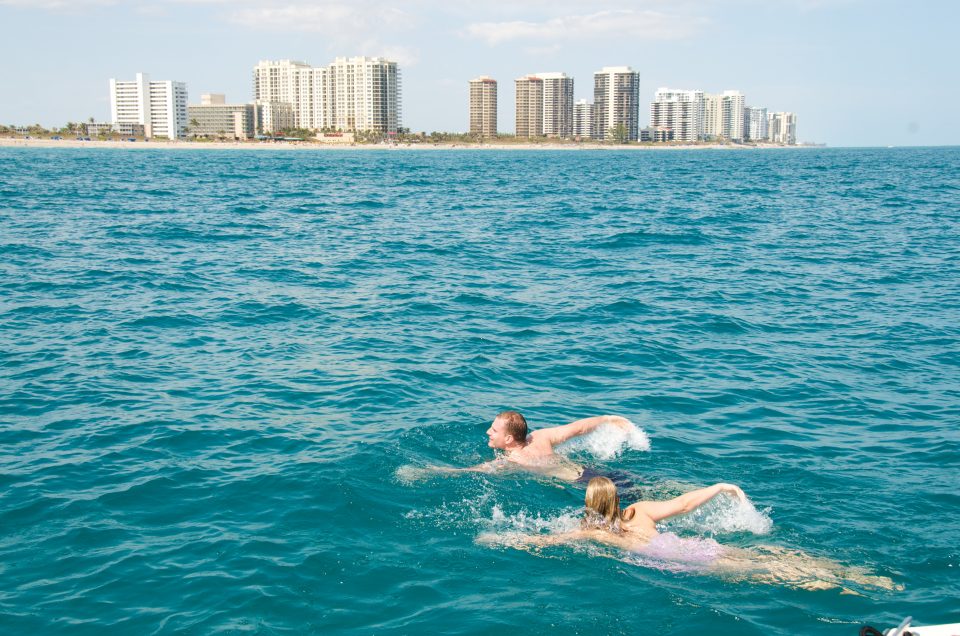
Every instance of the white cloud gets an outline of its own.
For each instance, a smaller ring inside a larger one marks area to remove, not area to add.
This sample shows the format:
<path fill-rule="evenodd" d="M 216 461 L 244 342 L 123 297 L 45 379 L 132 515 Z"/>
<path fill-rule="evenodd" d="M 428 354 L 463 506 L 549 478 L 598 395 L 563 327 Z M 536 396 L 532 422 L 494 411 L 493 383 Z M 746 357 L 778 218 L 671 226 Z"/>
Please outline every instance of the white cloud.
<path fill-rule="evenodd" d="M 645 39 L 681 39 L 691 36 L 705 23 L 705 19 L 682 15 L 672 15 L 650 10 L 627 10 L 603 11 L 587 15 L 573 15 L 554 18 L 540 22 L 515 21 L 473 23 L 464 30 L 466 36 L 486 41 L 491 46 L 513 40 L 533 41 L 582 40 L 621 36 Z"/>
<path fill-rule="evenodd" d="M 417 20 L 410 14 L 400 9 L 387 7 L 370 2 L 320 2 L 296 4 L 281 4 L 267 0 L 258 0 L 244 4 L 225 15 L 227 21 L 250 30 L 281 32 L 299 32 L 322 34 L 328 47 L 347 55 L 377 55 L 386 57 L 406 67 L 414 65 L 420 59 L 417 48 L 387 44 L 370 35 L 385 32 L 397 34 L 407 32 L 416 26 Z M 179 0 L 194 2 L 213 2 L 217 0 Z"/>
<path fill-rule="evenodd" d="M 363 3 L 344 3 L 328 2 L 305 4 L 291 4 L 276 6 L 268 2 L 260 2 L 246 8 L 239 9 L 229 14 L 229 20 L 234 23 L 252 29 L 287 31 L 316 32 L 338 37 L 355 37 L 387 29 L 404 29 L 410 27 L 414 21 L 410 15 L 399 9 L 386 7 L 368 6 Z"/>
<path fill-rule="evenodd" d="M 0 0 L 0 6 L 9 6 L 21 8 L 46 10 L 49 11 L 80 12 L 90 7 L 107 6 L 111 6 L 117 4 L 117 0 Z"/>

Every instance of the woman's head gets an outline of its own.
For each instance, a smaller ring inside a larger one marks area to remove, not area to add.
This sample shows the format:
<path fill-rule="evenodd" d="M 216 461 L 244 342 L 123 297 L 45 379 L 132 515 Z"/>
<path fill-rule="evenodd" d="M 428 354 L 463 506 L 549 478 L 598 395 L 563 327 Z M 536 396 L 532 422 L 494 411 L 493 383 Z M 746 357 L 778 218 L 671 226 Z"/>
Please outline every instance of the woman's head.
<path fill-rule="evenodd" d="M 588 484 L 585 499 L 586 514 L 584 520 L 584 525 L 600 525 L 612 530 L 619 530 L 619 523 L 624 519 L 620 507 L 620 502 L 616 486 L 611 480 L 605 477 L 594 477 Z"/>

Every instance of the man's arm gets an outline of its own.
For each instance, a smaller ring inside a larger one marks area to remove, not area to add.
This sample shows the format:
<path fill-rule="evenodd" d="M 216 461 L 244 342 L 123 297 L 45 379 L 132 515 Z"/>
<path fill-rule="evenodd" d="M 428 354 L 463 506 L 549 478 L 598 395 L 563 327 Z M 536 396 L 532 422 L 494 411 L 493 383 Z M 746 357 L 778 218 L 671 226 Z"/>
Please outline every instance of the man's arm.
<path fill-rule="evenodd" d="M 424 469 L 433 473 L 446 474 L 462 473 L 466 472 L 489 473 L 496 472 L 504 468 L 504 463 L 502 459 L 495 459 L 472 466 L 462 467 L 455 467 L 428 465 Z"/>
<path fill-rule="evenodd" d="M 553 446 L 560 444 L 572 438 L 588 434 L 604 424 L 613 425 L 625 431 L 633 430 L 633 424 L 627 419 L 619 416 L 605 415 L 578 420 L 566 425 L 537 430 L 533 435 L 538 441 L 541 437 Z"/>

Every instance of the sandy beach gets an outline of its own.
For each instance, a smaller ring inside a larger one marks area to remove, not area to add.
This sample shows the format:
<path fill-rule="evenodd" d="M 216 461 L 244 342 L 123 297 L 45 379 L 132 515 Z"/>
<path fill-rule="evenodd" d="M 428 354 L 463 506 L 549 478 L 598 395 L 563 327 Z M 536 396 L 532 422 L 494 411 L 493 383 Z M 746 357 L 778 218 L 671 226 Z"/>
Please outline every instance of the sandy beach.
<path fill-rule="evenodd" d="M 178 141 L 118 141 L 62 139 L 58 140 L 11 138 L 0 138 L 0 147 L 69 148 L 110 148 L 136 150 L 164 149 L 175 150 L 277 150 L 282 149 L 312 151 L 373 150 L 461 150 L 572 151 L 595 150 L 618 151 L 629 150 L 753 150 L 775 148 L 803 148 L 812 146 L 784 146 L 772 144 L 744 145 L 720 144 L 675 145 L 671 144 L 637 144 L 621 145 L 594 143 L 571 144 L 567 143 L 521 143 L 499 144 L 494 143 L 474 144 L 451 143 L 337 144 L 314 142 L 204 142 Z"/>

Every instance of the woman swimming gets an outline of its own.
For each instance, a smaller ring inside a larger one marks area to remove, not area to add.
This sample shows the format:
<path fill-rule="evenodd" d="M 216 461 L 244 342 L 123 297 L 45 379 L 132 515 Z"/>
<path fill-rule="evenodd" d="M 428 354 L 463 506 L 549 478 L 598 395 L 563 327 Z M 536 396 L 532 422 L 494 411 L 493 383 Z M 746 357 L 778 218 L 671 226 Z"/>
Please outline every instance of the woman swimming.
<path fill-rule="evenodd" d="M 805 589 L 821 589 L 840 588 L 847 592 L 846 584 L 851 583 L 885 589 L 902 589 L 887 577 L 877 576 L 859 568 L 848 568 L 829 560 L 812 557 L 799 551 L 773 546 L 758 546 L 751 548 L 738 548 L 722 545 L 711 539 L 695 538 L 681 538 L 672 533 L 659 533 L 655 524 L 671 517 L 690 513 L 721 494 L 731 495 L 744 504 L 747 500 L 745 494 L 735 485 L 723 483 L 692 491 L 666 501 L 639 501 L 622 510 L 616 486 L 607 477 L 594 477 L 588 484 L 585 500 L 585 513 L 578 530 L 554 534 L 531 534 L 482 535 L 478 541 L 525 549 L 561 544 L 598 543 L 618 548 L 624 552 L 617 558 L 641 564 L 662 563 L 669 569 L 704 571 L 720 574 L 726 578 L 784 585 Z"/>

